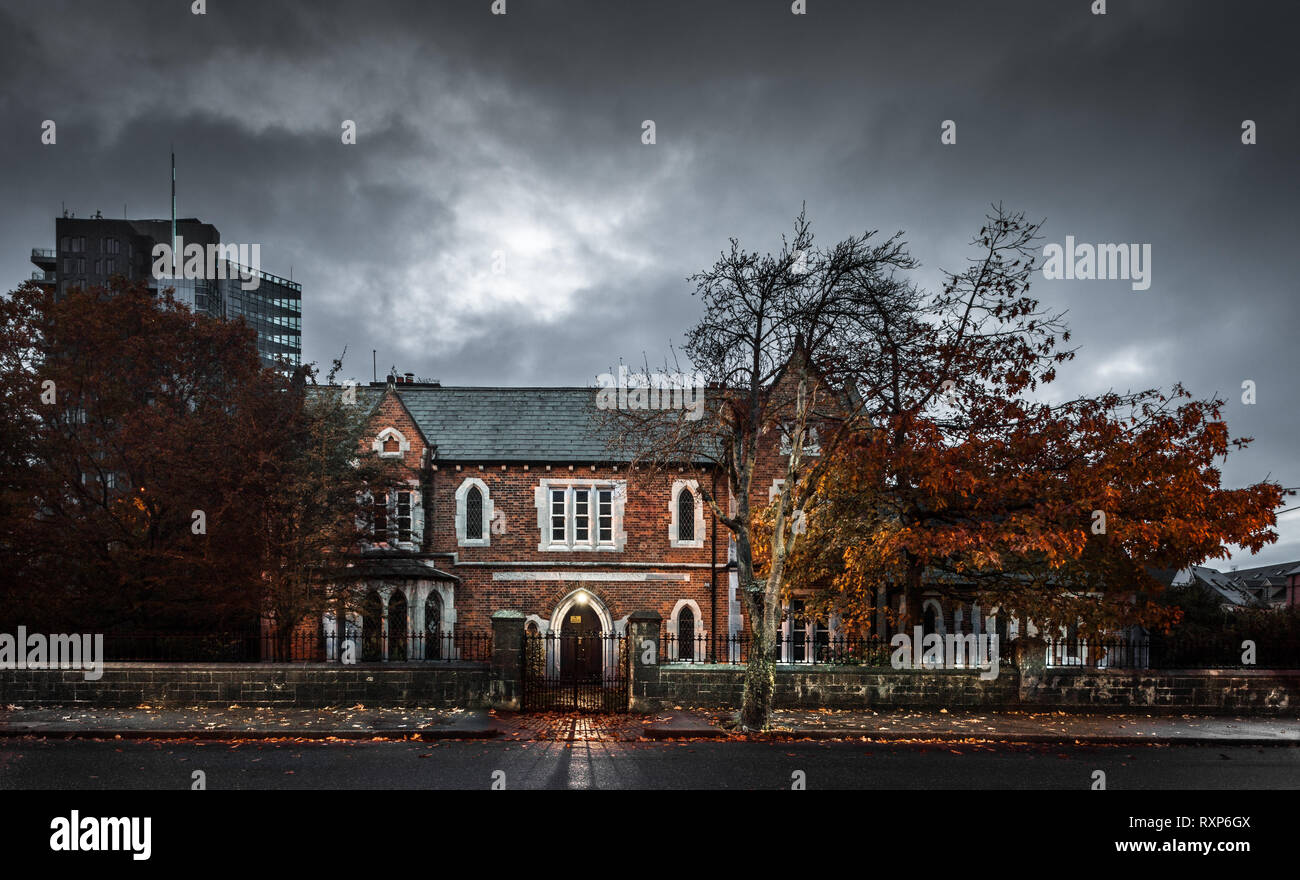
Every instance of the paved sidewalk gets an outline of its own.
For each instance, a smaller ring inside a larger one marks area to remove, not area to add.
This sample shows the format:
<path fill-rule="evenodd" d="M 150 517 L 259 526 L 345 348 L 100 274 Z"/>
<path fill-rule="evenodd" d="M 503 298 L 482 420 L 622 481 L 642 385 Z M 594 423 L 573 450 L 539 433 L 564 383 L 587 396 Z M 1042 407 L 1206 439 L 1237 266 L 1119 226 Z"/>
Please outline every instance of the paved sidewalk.
<path fill-rule="evenodd" d="M 187 737 L 227 739 L 266 738 L 354 739 L 411 737 L 467 739 L 493 737 L 497 732 L 487 711 L 469 710 L 376 709 L 359 706 L 346 709 L 288 709 L 232 706 L 225 708 L 157 709 L 47 708 L 8 708 L 0 711 L 0 736 L 29 736 L 149 739 Z"/>
<path fill-rule="evenodd" d="M 1094 714 L 1023 712 L 887 712 L 823 710 L 798 712 L 780 711 L 773 714 L 773 734 L 809 739 L 866 738 L 876 741 L 900 741 L 921 740 L 956 741 L 977 740 L 1001 742 L 1107 744 L 1189 744 L 1300 745 L 1300 720 L 1294 718 L 1229 717 L 1182 715 L 1150 715 L 1135 713 Z"/>
<path fill-rule="evenodd" d="M 1068 713 L 968 712 L 777 711 L 769 734 L 749 737 L 737 732 L 734 712 L 675 708 L 649 716 L 497 713 L 483 710 L 381 709 L 373 708 L 293 709 L 235 706 L 223 708 L 160 709 L 26 708 L 11 706 L 0 710 L 0 736 L 160 739 L 370 738 L 471 739 L 498 737 L 508 741 L 614 741 L 776 738 L 796 740 L 862 740 L 903 743 L 950 742 L 1159 745 L 1300 745 L 1300 719 L 1127 714 L 1089 715 Z"/>

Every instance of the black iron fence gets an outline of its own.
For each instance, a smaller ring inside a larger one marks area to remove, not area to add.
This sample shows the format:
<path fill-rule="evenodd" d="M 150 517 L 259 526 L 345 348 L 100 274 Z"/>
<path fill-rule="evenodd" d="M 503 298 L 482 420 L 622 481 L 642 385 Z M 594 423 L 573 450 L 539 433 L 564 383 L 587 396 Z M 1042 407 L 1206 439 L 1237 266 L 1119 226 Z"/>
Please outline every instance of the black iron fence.
<path fill-rule="evenodd" d="M 1300 668 L 1300 640 L 1265 636 L 1255 639 L 1232 633 L 1207 635 L 1175 632 L 1169 635 L 1118 636 L 1089 639 L 1059 639 L 1046 642 L 1047 666 L 1108 669 L 1243 668 Z M 799 632 L 779 636 L 774 650 L 778 664 L 835 664 L 889 667 L 894 648 L 881 636 L 856 637 Z M 690 663 L 747 664 L 753 641 L 749 633 L 722 637 L 702 636 L 682 638 L 666 630 L 661 633 L 659 663 Z M 1001 656 L 1011 656 L 1011 643 L 1003 639 L 999 647 Z M 1254 645 L 1243 645 L 1248 639 Z"/>
<path fill-rule="evenodd" d="M 341 635 L 299 629 L 285 634 L 263 631 L 184 633 L 154 631 L 104 634 L 104 660 L 115 662 L 383 662 L 488 662 L 492 654 L 491 633 L 456 630 L 440 633 L 383 633 L 379 627 L 350 627 Z M 1112 669 L 1241 668 L 1300 669 L 1300 639 L 1279 635 L 1250 636 L 1237 633 L 1175 633 L 1047 641 L 1046 660 L 1048 667 Z M 833 664 L 888 667 L 894 650 L 885 636 L 860 637 L 798 631 L 778 637 L 774 653 L 779 664 Z M 667 631 L 661 634 L 658 662 L 670 664 L 746 664 L 754 644 L 750 634 L 682 637 Z M 1012 654 L 1012 642 L 1002 641 L 999 652 L 1006 658 Z"/>
<path fill-rule="evenodd" d="M 385 637 L 382 632 L 351 628 L 344 635 L 298 630 L 285 634 L 264 631 L 224 632 L 195 634 L 166 632 L 110 633 L 104 635 L 104 660 L 114 662 L 319 662 L 334 661 L 357 662 L 443 662 L 466 661 L 485 662 L 490 659 L 492 639 L 490 633 L 463 632 L 458 630 L 436 634 L 420 633 Z"/>
<path fill-rule="evenodd" d="M 830 664 L 888 666 L 891 649 L 887 641 L 877 636 L 862 637 L 821 634 L 794 633 L 779 635 L 773 648 L 777 662 L 784 664 Z M 698 636 L 684 638 L 665 630 L 661 635 L 659 659 L 660 663 L 701 663 L 744 664 L 749 661 L 753 644 L 751 634 L 739 634 L 722 637 Z"/>
<path fill-rule="evenodd" d="M 1047 641 L 1046 664 L 1050 667 L 1107 668 L 1152 668 L 1151 640 L 1146 637 L 1103 637 L 1091 639 L 1060 639 Z"/>
<path fill-rule="evenodd" d="M 523 660 L 521 672 L 521 705 L 524 711 L 565 711 L 619 713 L 629 711 L 629 647 L 627 638 L 621 633 L 582 632 L 578 633 L 525 633 L 523 641 Z"/>
<path fill-rule="evenodd" d="M 1048 642 L 1048 666 L 1121 669 L 1132 668 L 1178 669 L 1227 668 L 1300 668 L 1300 639 L 1264 635 L 1255 637 L 1239 633 L 1155 633 L 1130 638 L 1060 639 Z"/>

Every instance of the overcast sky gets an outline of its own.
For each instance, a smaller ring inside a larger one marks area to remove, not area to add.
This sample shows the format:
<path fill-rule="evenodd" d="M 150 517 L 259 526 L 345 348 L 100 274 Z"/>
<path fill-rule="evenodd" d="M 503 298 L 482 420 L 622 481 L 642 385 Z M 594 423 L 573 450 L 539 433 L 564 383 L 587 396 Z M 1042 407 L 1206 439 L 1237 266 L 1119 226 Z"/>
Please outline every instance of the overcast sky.
<path fill-rule="evenodd" d="M 0 4 L 0 158 L 4 171 L 0 271 L 10 288 L 30 273 L 29 248 L 53 246 L 55 215 L 169 216 L 168 145 L 178 153 L 178 213 L 217 225 L 225 242 L 261 243 L 263 269 L 303 283 L 304 359 L 325 363 L 347 347 L 347 374 L 369 381 L 372 360 L 448 384 L 585 384 L 617 361 L 661 361 L 698 315 L 685 276 L 710 264 L 732 235 L 753 249 L 775 248 L 804 201 L 822 244 L 865 229 L 904 230 L 929 286 L 943 267 L 957 267 L 992 201 L 1045 221 L 1045 241 L 1150 243 L 1152 286 L 1135 292 L 1128 281 L 1037 280 L 1033 292 L 1068 314 L 1079 355 L 1053 387 L 1055 395 L 1172 385 L 1226 397 L 1229 429 L 1257 441 L 1227 461 L 1224 483 L 1237 486 L 1268 477 L 1300 487 L 1300 391 L 1296 381 L 1298 88 L 1295 3 L 1109 0 L 1106 16 L 1092 15 L 1091 1 L 807 2 L 807 15 L 792 15 L 790 0 L 583 3 L 507 0 L 507 15 L 491 15 L 491 0 L 267 3 L 207 0 L 207 15 L 192 15 L 189 0 L 108 3 L 4 0 Z M 1282 540 L 1255 559 L 1241 554 L 1221 567 L 1300 559 L 1300 512 L 1282 515 Z M 40 144 L 44 119 L 57 121 L 57 145 Z M 357 144 L 341 144 L 342 120 L 356 121 Z M 1244 119 L 1256 121 L 1258 144 L 1242 145 Z M 956 144 L 941 144 L 942 121 L 956 122 Z M 1257 383 L 1257 404 L 1240 401 L 1245 379 Z M 654 120 L 656 144 L 642 144 L 643 120 Z"/>

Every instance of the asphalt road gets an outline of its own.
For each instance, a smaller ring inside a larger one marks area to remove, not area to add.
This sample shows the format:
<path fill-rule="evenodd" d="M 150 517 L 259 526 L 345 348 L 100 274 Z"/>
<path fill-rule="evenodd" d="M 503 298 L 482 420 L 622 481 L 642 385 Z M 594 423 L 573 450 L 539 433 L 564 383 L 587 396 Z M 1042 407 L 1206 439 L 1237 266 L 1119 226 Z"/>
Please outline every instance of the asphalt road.
<path fill-rule="evenodd" d="M 1107 789 L 1300 789 L 1300 749 L 1284 747 L 1111 747 L 912 745 L 817 743 L 670 742 L 666 743 L 446 741 L 436 742 L 273 742 L 115 741 L 12 739 L 0 743 L 0 789 L 189 789 L 196 770 L 202 771 L 209 789 L 487 789 L 496 781 L 510 789 L 789 789 L 801 771 L 808 789 L 863 789 L 1088 790 L 1095 770 L 1105 771 Z"/>

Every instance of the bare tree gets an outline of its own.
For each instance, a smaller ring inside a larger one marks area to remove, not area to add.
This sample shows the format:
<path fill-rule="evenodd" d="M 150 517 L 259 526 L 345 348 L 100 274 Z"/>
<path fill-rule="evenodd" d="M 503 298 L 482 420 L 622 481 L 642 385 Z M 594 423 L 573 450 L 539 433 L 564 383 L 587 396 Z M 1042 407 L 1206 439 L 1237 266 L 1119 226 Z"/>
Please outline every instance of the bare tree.
<path fill-rule="evenodd" d="M 776 254 L 745 251 L 735 238 L 711 268 L 690 277 L 704 306 L 702 319 L 689 333 L 685 351 L 705 389 L 707 418 L 693 419 L 661 409 L 608 409 L 616 445 L 631 451 L 631 460 L 650 469 L 707 462 L 725 478 L 726 497 L 702 484 L 701 495 L 734 539 L 739 582 L 752 633 L 741 718 L 743 728 L 756 731 L 766 727 L 774 693 L 775 651 L 785 559 L 798 537 L 799 525 L 822 467 L 854 421 L 863 399 L 859 392 L 861 352 L 881 331 L 882 310 L 868 308 L 870 302 L 896 302 L 911 295 L 898 273 L 915 267 L 898 233 L 881 241 L 873 230 L 818 249 L 805 214 L 801 213 Z M 779 437 L 788 442 L 779 494 L 772 502 L 770 523 L 763 523 L 760 541 L 766 552 L 756 566 L 754 531 L 761 506 L 754 501 L 755 475 L 766 455 L 773 455 Z M 814 437 L 822 455 L 808 455 Z"/>

